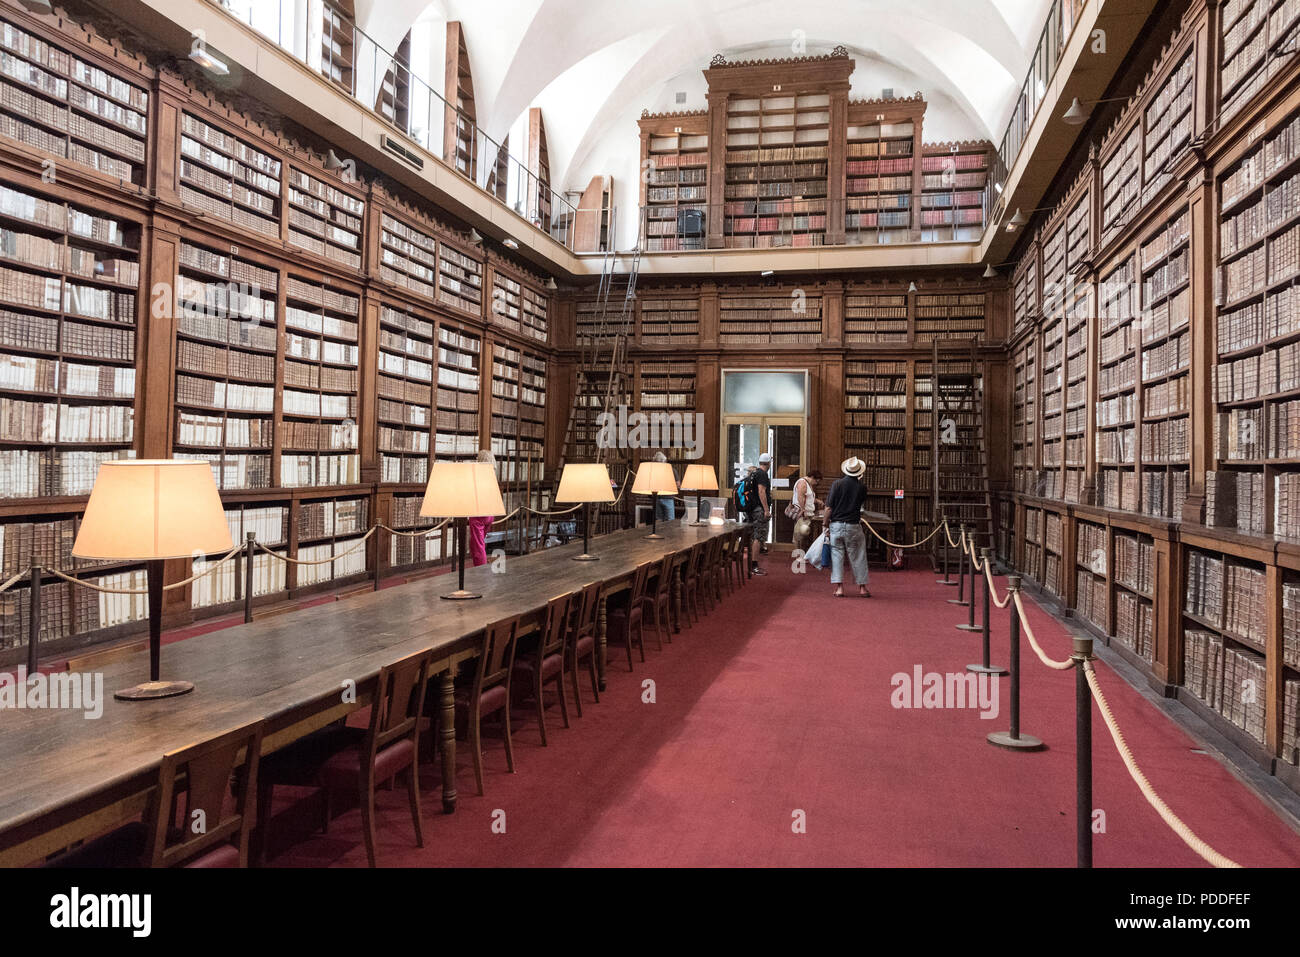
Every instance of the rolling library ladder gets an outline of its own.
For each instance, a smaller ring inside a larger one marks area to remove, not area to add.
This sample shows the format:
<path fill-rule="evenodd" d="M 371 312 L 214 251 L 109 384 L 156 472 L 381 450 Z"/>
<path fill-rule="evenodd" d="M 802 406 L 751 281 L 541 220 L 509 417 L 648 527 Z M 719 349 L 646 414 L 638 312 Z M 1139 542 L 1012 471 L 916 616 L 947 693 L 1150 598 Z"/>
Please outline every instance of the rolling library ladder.
<path fill-rule="evenodd" d="M 946 517 L 954 534 L 962 523 L 972 527 L 977 546 L 992 546 L 992 514 L 984 424 L 985 413 L 982 368 L 973 344 L 966 356 L 942 355 L 936 341 L 933 348 L 934 422 L 931 430 L 933 482 L 933 521 L 937 523 Z"/>
<path fill-rule="evenodd" d="M 604 447 L 597 441 L 599 416 L 603 411 L 616 415 L 620 404 L 632 408 L 633 374 L 628 362 L 628 342 L 633 333 L 634 307 L 641 252 L 639 245 L 632 250 L 626 272 L 618 276 L 619 256 L 612 243 L 605 254 L 593 313 L 577 329 L 579 351 L 573 403 L 567 421 L 557 477 L 568 459 L 608 464 L 611 477 L 621 482 L 628 466 L 629 456 L 626 449 Z M 615 304 L 615 285 L 623 285 L 621 303 Z M 601 507 L 601 530 L 604 531 L 606 509 Z M 615 222 L 611 220 L 610 235 L 614 234 Z"/>

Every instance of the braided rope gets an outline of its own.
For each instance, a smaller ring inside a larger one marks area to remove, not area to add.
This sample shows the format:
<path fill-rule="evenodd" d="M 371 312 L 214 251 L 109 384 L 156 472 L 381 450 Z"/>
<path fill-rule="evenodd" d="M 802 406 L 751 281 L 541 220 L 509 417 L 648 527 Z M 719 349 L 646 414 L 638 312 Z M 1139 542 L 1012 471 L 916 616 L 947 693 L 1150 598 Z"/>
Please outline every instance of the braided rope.
<path fill-rule="evenodd" d="M 958 546 L 958 540 L 953 539 L 947 518 L 945 517 L 942 522 L 942 527 L 944 528 L 949 547 L 954 548 Z"/>
<path fill-rule="evenodd" d="M 443 529 L 452 519 L 447 518 L 442 521 L 425 529 L 418 529 L 414 531 L 400 531 L 379 523 L 376 527 L 384 530 L 395 536 L 410 538 L 424 537 L 434 532 Z"/>
<path fill-rule="evenodd" d="M 1006 607 L 1012 601 L 1012 593 L 1010 587 L 1004 599 L 998 600 L 996 589 L 993 581 L 990 563 L 986 562 L 984 568 L 984 572 L 989 591 L 990 598 L 996 607 L 1000 609 Z"/>
<path fill-rule="evenodd" d="M 1241 865 L 1221 854 L 1200 838 L 1180 819 L 1172 811 L 1156 792 L 1137 764 L 1112 713 L 1099 685 L 1094 667 L 1090 660 L 1084 660 L 1083 667 L 1089 686 L 1118 751 L 1128 771 L 1144 797 L 1170 828 L 1198 855 L 1213 866 L 1219 868 L 1240 868 Z"/>
<path fill-rule="evenodd" d="M 342 553 L 318 560 L 304 560 L 281 555 L 269 549 L 257 541 L 256 546 L 265 553 L 274 557 L 287 564 L 315 566 L 333 562 L 349 555 L 361 548 L 373 533 L 378 530 L 379 526 L 372 526 L 352 547 Z"/>
<path fill-rule="evenodd" d="M 1016 591 L 1014 595 L 1014 601 L 1021 620 L 1024 632 L 1032 648 L 1043 664 L 1055 670 L 1068 670 L 1075 665 L 1074 659 L 1067 659 L 1060 661 L 1048 657 L 1039 645 L 1028 621 L 1028 617 L 1024 610 L 1020 592 Z"/>
<path fill-rule="evenodd" d="M 516 507 L 516 508 L 506 515 L 496 519 L 491 523 L 494 525 L 503 524 L 509 521 L 524 508 L 526 507 L 521 505 Z"/>
<path fill-rule="evenodd" d="M 567 509 L 554 511 L 543 510 L 541 509 L 527 508 L 527 511 L 537 515 L 549 516 L 553 516 L 569 514 L 583 507 L 586 503 L 579 503 Z"/>
<path fill-rule="evenodd" d="M 48 568 L 47 571 L 51 574 L 72 584 L 101 593 L 114 594 L 144 595 L 148 593 L 148 589 L 114 589 L 101 586 L 68 575 L 58 569 Z"/>
<path fill-rule="evenodd" d="M 6 591 L 26 575 L 28 573 L 24 571 L 17 573 L 1 585 L 0 586 L 0 593 Z"/>
<path fill-rule="evenodd" d="M 874 529 L 874 527 L 865 519 L 859 520 L 881 541 L 889 547 L 908 549 L 917 548 L 926 543 L 941 531 L 941 527 L 937 527 L 928 535 L 925 538 L 908 545 L 904 545 L 891 542 Z"/>

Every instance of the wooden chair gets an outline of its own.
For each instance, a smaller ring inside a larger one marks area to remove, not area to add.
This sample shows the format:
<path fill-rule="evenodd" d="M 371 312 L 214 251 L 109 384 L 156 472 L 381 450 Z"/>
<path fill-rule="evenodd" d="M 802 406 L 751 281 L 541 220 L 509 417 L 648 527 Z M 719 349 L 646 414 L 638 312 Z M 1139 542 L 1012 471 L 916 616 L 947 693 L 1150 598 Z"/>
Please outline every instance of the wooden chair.
<path fill-rule="evenodd" d="M 702 542 L 691 547 L 688 558 L 683 568 L 682 582 L 684 615 L 689 625 L 692 617 L 697 624 L 700 620 L 700 568 L 703 557 L 704 549 L 708 543 Z"/>
<path fill-rule="evenodd" d="M 463 720 L 467 722 L 468 734 L 474 766 L 478 795 L 484 794 L 481 734 L 481 720 L 486 715 L 501 713 L 508 771 L 514 773 L 514 765 L 510 719 L 511 682 L 518 634 L 519 616 L 513 616 L 491 623 L 486 627 L 472 682 L 467 686 L 457 688 L 455 705 L 458 725 Z"/>
<path fill-rule="evenodd" d="M 720 536 L 706 540 L 700 547 L 702 554 L 698 571 L 700 598 L 706 613 L 712 613 L 721 597 L 718 592 L 716 576 L 718 572 L 719 550 L 721 543 Z"/>
<path fill-rule="evenodd" d="M 671 634 L 673 629 L 672 610 L 673 584 L 675 569 L 681 553 L 666 553 L 658 564 L 654 575 L 643 599 L 644 609 L 652 614 L 660 651 L 663 649 L 665 638 L 671 644 Z"/>
<path fill-rule="evenodd" d="M 114 867 L 247 867 L 249 836 L 254 820 L 249 801 L 257 786 L 263 726 L 260 721 L 191 746 L 166 753 L 142 820 L 125 826 L 51 861 L 48 866 L 57 868 Z M 232 807 L 227 806 L 226 795 L 234 775 Z M 177 824 L 177 806 L 184 797 L 183 814 Z"/>
<path fill-rule="evenodd" d="M 748 537 L 743 530 L 738 530 L 733 533 L 732 556 L 732 565 L 737 579 L 738 587 L 745 586 L 750 570 L 750 556 L 748 547 Z"/>
<path fill-rule="evenodd" d="M 381 668 L 366 729 L 334 724 L 267 757 L 258 787 L 258 817 L 263 857 L 274 787 L 278 784 L 321 788 L 324 797 L 323 830 L 328 831 L 333 793 L 353 789 L 359 796 L 364 839 L 369 867 L 375 867 L 374 797 L 377 783 L 392 781 L 402 770 L 408 770 L 408 794 L 417 847 L 423 847 L 422 820 L 419 796 L 419 741 L 431 653 L 425 650 Z"/>
<path fill-rule="evenodd" d="M 543 746 L 548 746 L 545 718 L 544 689 L 547 682 L 554 681 L 558 695 L 564 727 L 570 727 L 564 684 L 564 670 L 569 634 L 572 629 L 572 605 L 581 600 L 581 592 L 565 593 L 549 600 L 542 629 L 539 633 L 536 650 L 517 658 L 513 666 L 517 678 L 528 682 L 536 699 L 540 733 Z"/>
<path fill-rule="evenodd" d="M 583 714 L 581 696 L 578 683 L 578 669 L 583 660 L 587 661 L 594 699 L 599 704 L 599 686 L 596 659 L 597 647 L 598 611 L 603 589 L 603 582 L 592 582 L 585 585 L 581 593 L 581 600 L 573 603 L 571 610 L 571 628 L 567 654 L 568 658 L 566 669 L 570 675 L 578 716 Z"/>
<path fill-rule="evenodd" d="M 620 641 L 626 646 L 629 670 L 634 671 L 632 651 L 634 632 L 642 663 L 645 663 L 644 630 L 644 608 L 650 576 L 656 565 L 654 561 L 639 564 L 634 573 L 632 585 L 629 593 L 627 607 L 613 610 L 608 616 L 607 633 L 609 641 Z"/>

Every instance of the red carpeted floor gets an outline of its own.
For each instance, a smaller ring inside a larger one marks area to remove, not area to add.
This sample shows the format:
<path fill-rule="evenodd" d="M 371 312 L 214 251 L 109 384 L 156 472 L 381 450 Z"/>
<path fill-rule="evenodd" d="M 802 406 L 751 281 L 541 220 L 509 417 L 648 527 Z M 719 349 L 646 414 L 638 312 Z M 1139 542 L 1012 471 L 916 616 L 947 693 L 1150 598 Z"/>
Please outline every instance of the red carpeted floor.
<path fill-rule="evenodd" d="M 380 866 L 725 865 L 1072 866 L 1074 862 L 1074 675 L 1047 670 L 1025 649 L 1022 729 L 1046 740 L 1048 751 L 1015 754 L 988 746 L 985 734 L 1006 728 L 1007 679 L 1002 679 L 999 716 L 989 721 L 968 709 L 902 709 L 892 706 L 894 674 L 961 672 L 979 657 L 979 636 L 955 630 L 967 611 L 945 603 L 955 590 L 937 586 L 930 571 L 872 572 L 873 599 L 833 598 L 824 572 L 797 575 L 774 559 L 767 574 L 725 600 L 723 606 L 659 652 L 650 638 L 648 662 L 629 675 L 622 650 L 610 649 L 609 690 L 565 731 L 553 706 L 550 711 L 551 744 L 544 749 L 526 708 L 516 711 L 516 774 L 507 774 L 501 741 L 491 730 L 486 745 L 486 797 L 475 794 L 468 748 L 458 747 L 459 810 L 442 815 L 438 769 L 423 768 L 426 847 L 415 849 L 404 786 L 378 795 L 378 854 Z M 1100 680 L 1139 763 L 1170 807 L 1215 848 L 1247 866 L 1300 866 L 1300 837 L 1220 764 L 1102 663 Z M 1166 826 L 1138 793 L 1094 708 L 1096 803 L 1106 828 L 1094 838 L 1096 866 L 1196 866 L 1202 863 Z M 271 838 L 273 866 L 365 866 L 356 807 L 339 813 L 326 836 L 312 830 L 318 813 L 303 791 L 278 797 Z M 1070 640 L 1056 621 L 1028 602 L 1035 631 L 1052 657 L 1068 657 Z M 1006 664 L 1007 616 L 994 609 L 994 661 Z M 793 833 L 796 811 L 806 819 L 806 833 Z M 654 703 L 642 702 L 646 680 L 653 681 Z"/>

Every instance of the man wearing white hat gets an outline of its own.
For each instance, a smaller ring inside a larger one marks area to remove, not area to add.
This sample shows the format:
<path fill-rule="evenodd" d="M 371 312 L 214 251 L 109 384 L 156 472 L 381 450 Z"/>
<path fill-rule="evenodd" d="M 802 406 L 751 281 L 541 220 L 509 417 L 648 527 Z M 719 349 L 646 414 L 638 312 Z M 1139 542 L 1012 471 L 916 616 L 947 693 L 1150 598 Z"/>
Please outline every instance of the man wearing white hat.
<path fill-rule="evenodd" d="M 843 461 L 841 469 L 844 476 L 834 482 L 827 497 L 827 521 L 829 540 L 832 551 L 832 569 L 831 582 L 836 586 L 835 597 L 843 597 L 844 560 L 847 556 L 862 597 L 871 597 L 867 588 L 868 568 L 865 533 L 861 524 L 861 511 L 866 499 L 866 489 L 860 480 L 865 471 L 865 463 L 855 456 Z"/>

